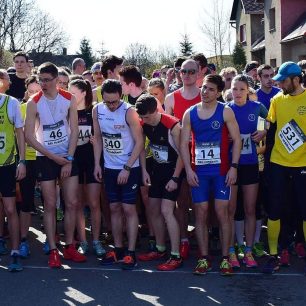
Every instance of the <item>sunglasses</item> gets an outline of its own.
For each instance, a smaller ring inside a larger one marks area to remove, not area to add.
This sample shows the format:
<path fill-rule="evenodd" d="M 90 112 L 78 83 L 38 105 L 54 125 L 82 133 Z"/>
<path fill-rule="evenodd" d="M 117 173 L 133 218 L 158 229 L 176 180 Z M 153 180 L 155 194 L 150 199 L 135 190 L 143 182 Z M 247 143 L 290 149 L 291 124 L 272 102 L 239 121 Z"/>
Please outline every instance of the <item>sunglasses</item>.
<path fill-rule="evenodd" d="M 181 69 L 180 71 L 182 75 L 187 75 L 185 74 L 191 75 L 195 75 L 197 71 L 196 69 Z"/>

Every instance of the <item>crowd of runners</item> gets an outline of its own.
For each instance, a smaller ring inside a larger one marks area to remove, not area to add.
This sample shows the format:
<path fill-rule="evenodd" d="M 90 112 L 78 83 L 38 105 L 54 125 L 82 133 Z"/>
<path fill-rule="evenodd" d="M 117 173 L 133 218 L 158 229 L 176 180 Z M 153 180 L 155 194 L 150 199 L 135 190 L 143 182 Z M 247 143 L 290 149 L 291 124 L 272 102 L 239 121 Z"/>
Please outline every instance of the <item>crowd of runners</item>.
<path fill-rule="evenodd" d="M 14 66 L 0 71 L 0 255 L 9 254 L 7 243 L 9 238 L 11 250 L 8 271 L 19 271 L 23 269 L 21 260 L 30 256 L 29 229 L 32 223 L 31 217 L 36 210 L 35 196 L 39 196 L 43 207 L 43 230 L 47 237 L 42 249 L 48 256 L 48 267 L 61 268 L 62 258 L 76 262 L 85 262 L 89 253 L 94 253 L 102 265 L 119 264 L 122 269 L 133 269 L 142 261 L 153 261 L 159 271 L 169 271 L 180 268 L 185 260 L 192 256 L 195 263 L 193 274 L 202 275 L 211 270 L 211 240 L 218 240 L 221 252 L 220 271 L 221 275 L 230 275 L 242 265 L 270 273 L 290 264 L 290 256 L 293 252 L 301 258 L 305 258 L 306 216 L 306 61 L 284 63 L 276 70 L 271 66 L 253 61 L 248 63 L 240 75 L 234 67 L 224 67 L 218 75 L 215 65 L 209 65 L 205 56 L 199 52 L 188 58 L 178 57 L 171 66 L 164 66 L 153 72 L 151 79 L 146 79 L 137 67 L 125 64 L 122 58 L 110 55 L 87 70 L 83 58 L 74 59 L 71 67 L 59 67 L 47 61 L 36 68 L 25 52 L 17 52 L 14 56 Z M 147 230 L 147 252 L 135 252 L 140 225 Z M 57 221 L 63 219 L 65 245 L 59 254 Z M 190 238 L 195 235 L 198 253 L 190 255 Z M 267 246 L 263 242 L 261 232 L 263 225 L 267 226 Z M 256 258 L 266 256 L 263 266 L 258 267 Z M 86 223 L 89 223 L 91 235 L 85 234 Z M 194 231 L 188 230 L 188 225 L 193 225 Z M 4 232 L 6 223 L 8 227 L 8 235 Z"/>

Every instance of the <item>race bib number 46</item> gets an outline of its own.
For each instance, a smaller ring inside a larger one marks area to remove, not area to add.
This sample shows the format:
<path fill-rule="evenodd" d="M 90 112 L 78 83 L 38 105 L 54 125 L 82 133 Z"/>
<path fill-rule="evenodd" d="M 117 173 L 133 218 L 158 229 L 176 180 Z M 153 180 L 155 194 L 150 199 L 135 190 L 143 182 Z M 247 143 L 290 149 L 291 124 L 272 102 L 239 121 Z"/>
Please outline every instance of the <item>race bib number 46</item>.
<path fill-rule="evenodd" d="M 84 125 L 80 125 L 79 127 L 78 142 L 77 144 L 78 146 L 83 145 L 89 142 L 91 135 L 91 126 Z"/>
<path fill-rule="evenodd" d="M 113 134 L 103 133 L 103 145 L 104 149 L 108 154 L 113 155 L 123 155 L 123 141 L 120 133 L 118 134 Z"/>
<path fill-rule="evenodd" d="M 303 144 L 306 140 L 306 136 L 298 125 L 295 120 L 291 120 L 291 121 L 284 125 L 278 134 L 279 137 L 282 143 L 288 152 L 289 154 L 293 152 L 303 145 Z"/>
<path fill-rule="evenodd" d="M 0 154 L 5 154 L 6 140 L 6 133 L 4 132 L 0 132 Z"/>
<path fill-rule="evenodd" d="M 159 163 L 166 163 L 168 160 L 168 147 L 166 146 L 157 145 L 153 144 L 150 144 L 150 146 L 153 156 L 154 160 L 155 160 Z"/>
<path fill-rule="evenodd" d="M 68 141 L 68 137 L 65 125 L 64 124 L 63 120 L 60 121 L 52 125 L 43 125 L 43 132 L 44 144 L 49 147 L 53 146 L 57 146 Z"/>
<path fill-rule="evenodd" d="M 202 165 L 219 164 L 221 163 L 220 154 L 220 148 L 219 143 L 196 143 L 195 154 L 195 164 L 198 165 Z"/>

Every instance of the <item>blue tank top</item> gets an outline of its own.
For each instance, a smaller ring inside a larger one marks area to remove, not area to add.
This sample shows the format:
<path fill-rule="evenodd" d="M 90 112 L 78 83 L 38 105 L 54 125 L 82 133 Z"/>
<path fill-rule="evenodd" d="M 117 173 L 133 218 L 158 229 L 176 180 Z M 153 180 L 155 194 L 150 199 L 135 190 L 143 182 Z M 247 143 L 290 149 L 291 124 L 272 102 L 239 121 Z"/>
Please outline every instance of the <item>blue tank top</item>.
<path fill-rule="evenodd" d="M 242 143 L 241 155 L 240 156 L 239 164 L 245 165 L 248 164 L 258 164 L 258 159 L 256 149 L 256 143 L 251 139 L 251 135 L 257 130 L 258 116 L 266 118 L 267 114 L 266 108 L 259 102 L 251 101 L 247 101 L 242 107 L 232 102 L 229 105 L 232 109 L 235 115 L 240 131 Z"/>
<path fill-rule="evenodd" d="M 198 117 L 197 105 L 190 108 L 190 118 L 192 134 L 192 162 L 194 169 L 197 174 L 210 175 L 225 175 L 229 168 L 229 140 L 227 127 L 224 121 L 223 114 L 225 105 L 218 102 L 215 112 L 210 118 L 204 120 Z"/>

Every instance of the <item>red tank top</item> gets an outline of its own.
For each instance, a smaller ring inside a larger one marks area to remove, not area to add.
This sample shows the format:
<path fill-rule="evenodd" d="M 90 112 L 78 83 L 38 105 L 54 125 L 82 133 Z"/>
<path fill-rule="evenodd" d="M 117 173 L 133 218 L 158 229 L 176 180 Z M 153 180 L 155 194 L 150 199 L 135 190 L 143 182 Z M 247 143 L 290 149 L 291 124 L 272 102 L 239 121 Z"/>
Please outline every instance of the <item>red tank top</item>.
<path fill-rule="evenodd" d="M 173 112 L 175 117 L 182 121 L 183 116 L 186 110 L 190 107 L 200 102 L 201 102 L 201 97 L 200 93 L 194 98 L 190 100 L 184 98 L 181 93 L 181 90 L 179 89 L 174 92 L 174 105 Z"/>

